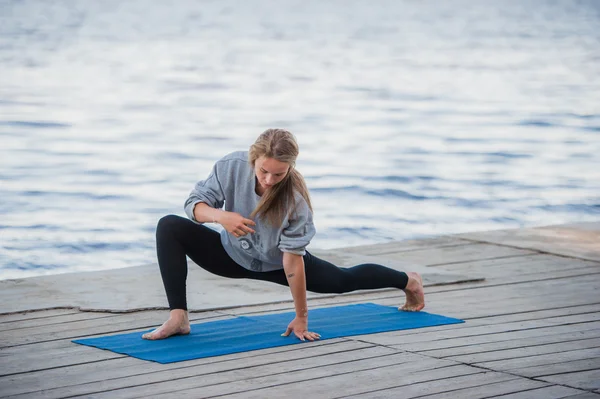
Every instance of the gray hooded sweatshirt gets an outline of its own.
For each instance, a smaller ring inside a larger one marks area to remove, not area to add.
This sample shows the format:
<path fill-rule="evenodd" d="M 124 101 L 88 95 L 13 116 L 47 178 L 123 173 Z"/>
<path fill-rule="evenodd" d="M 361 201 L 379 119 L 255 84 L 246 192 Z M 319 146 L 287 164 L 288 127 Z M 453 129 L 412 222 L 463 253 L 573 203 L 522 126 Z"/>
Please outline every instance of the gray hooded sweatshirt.
<path fill-rule="evenodd" d="M 315 234 L 315 230 L 311 211 L 303 197 L 299 193 L 296 197 L 296 207 L 295 212 L 289 212 L 280 226 L 274 227 L 262 221 L 260 217 L 253 219 L 257 226 L 250 226 L 257 232 L 237 238 L 230 234 L 224 228 L 221 232 L 221 241 L 225 250 L 232 259 L 244 268 L 255 271 L 269 271 L 283 269 L 283 251 L 299 255 L 305 255 L 305 248 Z M 238 151 L 230 154 L 217 161 L 207 179 L 198 182 L 185 203 L 185 211 L 189 218 L 198 223 L 195 219 L 193 213 L 194 206 L 198 203 L 203 202 L 214 208 L 238 213 L 247 219 L 262 198 L 256 192 L 256 181 L 254 171 L 248 160 L 248 151 Z"/>

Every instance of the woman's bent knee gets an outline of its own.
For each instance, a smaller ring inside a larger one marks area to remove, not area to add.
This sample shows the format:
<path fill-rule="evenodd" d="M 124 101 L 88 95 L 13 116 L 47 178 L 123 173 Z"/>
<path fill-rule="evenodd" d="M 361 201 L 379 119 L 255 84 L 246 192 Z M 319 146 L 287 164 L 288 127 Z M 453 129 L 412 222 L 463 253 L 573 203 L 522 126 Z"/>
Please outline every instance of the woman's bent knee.
<path fill-rule="evenodd" d="M 175 215 L 170 214 L 163 217 L 158 221 L 157 226 L 156 232 L 157 236 L 163 233 L 168 231 L 172 231 L 177 225 L 181 223 L 182 217 Z"/>

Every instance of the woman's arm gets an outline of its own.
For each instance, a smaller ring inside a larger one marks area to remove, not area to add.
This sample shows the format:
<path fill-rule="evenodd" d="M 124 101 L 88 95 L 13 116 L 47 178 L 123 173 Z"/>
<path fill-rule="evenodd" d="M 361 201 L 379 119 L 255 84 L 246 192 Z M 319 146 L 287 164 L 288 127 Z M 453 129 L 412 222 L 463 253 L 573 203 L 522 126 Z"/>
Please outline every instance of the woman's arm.
<path fill-rule="evenodd" d="M 218 218 L 223 211 L 219 209 L 214 208 L 205 203 L 201 202 L 196 204 L 195 205 L 193 211 L 194 218 L 196 222 L 202 223 L 206 223 L 211 222 L 216 223 L 218 222 Z"/>
<path fill-rule="evenodd" d="M 207 203 L 197 203 L 193 210 L 194 219 L 200 223 L 212 222 L 221 224 L 225 229 L 228 232 L 236 237 L 240 237 L 247 234 L 251 234 L 255 232 L 250 226 L 255 226 L 255 222 L 250 219 L 245 218 L 238 213 L 225 211 L 220 209 L 211 208 Z"/>
<path fill-rule="evenodd" d="M 288 252 L 284 252 L 283 260 L 284 272 L 285 270 L 287 280 L 294 300 L 296 315 L 296 317 L 307 318 L 308 314 L 306 294 L 306 281 L 303 256 L 294 254 Z"/>
<path fill-rule="evenodd" d="M 293 331 L 296 336 L 302 340 L 308 339 L 312 341 L 320 338 L 320 335 L 313 332 L 308 332 L 308 311 L 306 293 L 306 280 L 303 256 L 294 254 L 288 252 L 284 252 L 283 259 L 283 263 L 284 269 L 294 302 L 296 314 L 295 318 L 288 326 L 286 331 L 282 336 L 287 336 Z"/>

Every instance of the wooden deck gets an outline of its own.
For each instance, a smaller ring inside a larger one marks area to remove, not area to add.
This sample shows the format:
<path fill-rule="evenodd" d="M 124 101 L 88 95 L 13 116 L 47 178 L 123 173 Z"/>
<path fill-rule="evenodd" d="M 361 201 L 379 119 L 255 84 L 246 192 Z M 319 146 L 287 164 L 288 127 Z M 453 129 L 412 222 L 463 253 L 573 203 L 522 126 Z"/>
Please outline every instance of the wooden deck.
<path fill-rule="evenodd" d="M 464 319 L 463 324 L 352 337 L 162 365 L 71 343 L 73 338 L 148 329 L 163 322 L 167 311 L 148 311 L 122 314 L 82 312 L 73 308 L 0 315 L 0 396 L 14 398 L 178 398 L 182 397 L 281 398 L 489 398 L 600 398 L 600 261 L 593 259 L 552 254 L 550 245 L 540 250 L 475 240 L 472 233 L 468 238 L 436 239 L 351 249 L 366 253 L 371 251 L 465 274 L 476 273 L 487 277 L 484 282 L 428 287 L 426 291 L 427 311 Z M 403 302 L 403 293 L 390 290 L 310 300 L 310 308 L 367 301 L 387 305 L 397 305 Z M 291 309 L 290 303 L 265 305 L 191 314 L 192 321 L 212 320 L 236 314 L 258 314 Z"/>

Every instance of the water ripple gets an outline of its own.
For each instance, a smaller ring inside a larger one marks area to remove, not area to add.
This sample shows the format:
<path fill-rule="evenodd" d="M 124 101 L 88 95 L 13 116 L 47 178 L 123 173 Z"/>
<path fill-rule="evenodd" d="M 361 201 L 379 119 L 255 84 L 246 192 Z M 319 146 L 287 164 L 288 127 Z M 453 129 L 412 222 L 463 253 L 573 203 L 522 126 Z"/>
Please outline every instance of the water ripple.
<path fill-rule="evenodd" d="M 64 129 L 72 126 L 69 124 L 55 122 L 37 121 L 0 121 L 0 126 L 26 127 L 38 129 L 43 128 L 59 128 Z"/>

